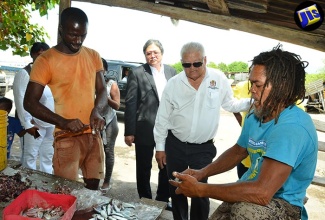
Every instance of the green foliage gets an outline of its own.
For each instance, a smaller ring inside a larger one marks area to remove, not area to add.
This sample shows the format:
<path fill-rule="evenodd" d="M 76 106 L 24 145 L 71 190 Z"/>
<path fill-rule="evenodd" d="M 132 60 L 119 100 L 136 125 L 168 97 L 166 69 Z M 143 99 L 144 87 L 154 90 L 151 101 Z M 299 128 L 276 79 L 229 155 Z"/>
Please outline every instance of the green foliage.
<path fill-rule="evenodd" d="M 240 61 L 235 61 L 228 65 L 228 72 L 248 72 L 248 64 L 244 62 Z"/>
<path fill-rule="evenodd" d="M 222 62 L 217 65 L 217 69 L 218 69 L 223 72 L 226 73 L 224 72 L 229 72 L 228 67 L 225 63 Z"/>
<path fill-rule="evenodd" d="M 211 62 L 207 64 L 207 67 L 218 69 L 218 66 L 213 62 Z"/>
<path fill-rule="evenodd" d="M 207 67 L 218 69 L 223 72 L 225 73 L 230 72 L 248 72 L 248 64 L 244 62 L 240 61 L 236 61 L 228 65 L 224 63 L 215 64 L 214 62 L 209 62 L 207 65 Z M 183 66 L 182 68 L 181 62 L 176 62 L 178 63 L 172 64 L 170 65 L 175 68 L 177 72 L 178 73 L 182 71 L 183 71 Z"/>
<path fill-rule="evenodd" d="M 30 24 L 31 13 L 30 9 L 34 11 L 38 10 L 40 15 L 43 16 L 47 14 L 49 10 L 53 8 L 58 4 L 60 0 L 44 0 L 40 1 L 36 0 L 5 0 L 0 2 L 0 50 L 6 50 L 10 48 L 13 50 L 13 55 L 28 56 L 29 47 L 34 43 L 38 41 L 45 41 L 44 36 L 49 37 L 44 28 L 39 26 L 36 24 Z"/>
<path fill-rule="evenodd" d="M 321 79 L 322 79 L 324 84 L 325 80 L 325 73 L 322 73 L 318 74 L 306 74 L 305 83 L 307 84 L 314 81 Z"/>
<path fill-rule="evenodd" d="M 182 70 L 183 72 L 183 66 L 182 68 L 181 62 L 177 62 L 177 63 L 170 65 L 175 68 L 177 72 L 177 74 L 181 72 Z"/>

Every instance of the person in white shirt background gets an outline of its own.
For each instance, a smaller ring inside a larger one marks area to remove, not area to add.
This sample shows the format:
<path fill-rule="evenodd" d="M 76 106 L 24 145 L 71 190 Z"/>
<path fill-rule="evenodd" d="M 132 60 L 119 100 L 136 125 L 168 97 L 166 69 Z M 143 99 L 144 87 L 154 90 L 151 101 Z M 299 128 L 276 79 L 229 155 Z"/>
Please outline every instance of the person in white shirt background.
<path fill-rule="evenodd" d="M 216 148 L 213 140 L 218 129 L 221 107 L 226 110 L 232 112 L 238 112 L 247 111 L 250 106 L 250 98 L 243 99 L 239 100 L 234 98 L 232 90 L 227 78 L 223 73 L 217 70 L 206 67 L 207 61 L 204 48 L 200 43 L 195 42 L 191 42 L 184 45 L 181 50 L 181 62 L 184 70 L 168 81 L 162 95 L 154 127 L 154 139 L 156 143 L 156 159 L 160 167 L 166 163 L 168 178 L 173 179 L 172 172 L 175 171 L 181 172 L 187 168 L 198 169 L 204 167 L 211 162 L 216 155 Z M 170 185 L 170 190 L 173 207 L 173 218 L 176 220 L 188 220 L 188 204 L 187 197 L 175 194 L 176 187 Z M 209 207 L 210 203 L 208 198 L 192 198 L 191 202 L 190 219 L 201 220 L 207 220 L 209 213 Z M 206 177 L 202 182 L 208 182 Z"/>
<path fill-rule="evenodd" d="M 124 71 L 124 77 L 122 78 L 122 82 L 127 82 L 127 79 L 129 74 L 129 70 L 127 67 Z"/>
<path fill-rule="evenodd" d="M 54 139 L 53 135 L 54 129 L 54 125 L 42 121 L 34 117 L 24 109 L 23 104 L 25 93 L 29 79 L 29 75 L 33 64 L 37 57 L 49 48 L 49 47 L 45 42 L 35 42 L 30 50 L 30 54 L 33 60 L 33 62 L 28 64 L 27 66 L 23 68 L 15 75 L 13 85 L 14 103 L 15 101 L 16 110 L 20 121 L 22 125 L 27 132 L 23 138 L 22 151 L 22 156 L 21 161 L 23 166 L 35 170 L 37 169 L 36 163 L 38 156 L 40 165 L 39 170 L 50 174 L 53 174 L 52 160 L 54 152 L 53 143 Z M 54 112 L 54 100 L 50 88 L 47 85 L 40 100 L 41 103 Z"/>

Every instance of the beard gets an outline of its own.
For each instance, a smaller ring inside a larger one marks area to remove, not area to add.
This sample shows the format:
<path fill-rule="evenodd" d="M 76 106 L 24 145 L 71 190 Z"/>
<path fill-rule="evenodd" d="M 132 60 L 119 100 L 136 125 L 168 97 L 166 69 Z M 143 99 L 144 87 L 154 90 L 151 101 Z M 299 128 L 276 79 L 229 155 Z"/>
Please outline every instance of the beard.
<path fill-rule="evenodd" d="M 253 106 L 254 114 L 259 120 L 263 121 L 263 119 L 268 117 L 271 116 L 271 110 L 268 108 L 264 108 L 260 105 L 254 104 Z"/>

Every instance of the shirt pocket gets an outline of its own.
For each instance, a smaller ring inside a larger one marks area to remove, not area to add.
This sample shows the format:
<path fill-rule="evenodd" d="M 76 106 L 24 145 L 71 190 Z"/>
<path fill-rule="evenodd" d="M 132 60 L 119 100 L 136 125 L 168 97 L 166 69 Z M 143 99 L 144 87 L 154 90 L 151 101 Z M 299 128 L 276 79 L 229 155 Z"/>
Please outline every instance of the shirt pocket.
<path fill-rule="evenodd" d="M 219 90 L 215 89 L 208 89 L 208 91 L 206 95 L 206 106 L 211 109 L 214 109 L 219 107 L 220 105 L 220 95 Z"/>

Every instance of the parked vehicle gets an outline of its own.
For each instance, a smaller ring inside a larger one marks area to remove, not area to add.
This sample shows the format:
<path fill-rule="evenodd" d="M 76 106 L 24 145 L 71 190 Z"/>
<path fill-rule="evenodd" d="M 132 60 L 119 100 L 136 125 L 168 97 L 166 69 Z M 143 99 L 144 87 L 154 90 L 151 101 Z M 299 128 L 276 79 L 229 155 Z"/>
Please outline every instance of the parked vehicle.
<path fill-rule="evenodd" d="M 131 70 L 143 64 L 144 63 L 135 62 L 131 62 L 116 60 L 106 60 L 108 64 L 108 71 L 107 76 L 117 82 L 120 92 L 120 107 L 117 113 L 122 114 L 124 114 L 125 106 L 125 102 L 126 90 L 127 82 L 124 78 L 127 70 Z"/>
<path fill-rule="evenodd" d="M 6 74 L 2 71 L 0 71 L 0 97 L 4 97 L 6 93 L 8 90 L 8 84 L 6 78 Z"/>

